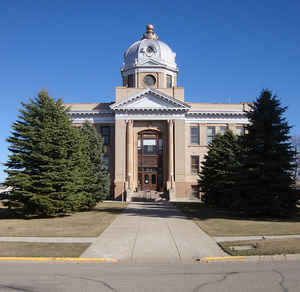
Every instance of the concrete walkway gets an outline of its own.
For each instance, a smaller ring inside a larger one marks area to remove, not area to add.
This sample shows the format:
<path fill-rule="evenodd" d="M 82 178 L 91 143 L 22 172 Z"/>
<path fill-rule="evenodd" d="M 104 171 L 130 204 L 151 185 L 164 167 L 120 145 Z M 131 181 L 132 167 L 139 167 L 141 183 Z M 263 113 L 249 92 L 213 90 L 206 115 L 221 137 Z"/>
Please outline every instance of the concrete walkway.
<path fill-rule="evenodd" d="M 169 203 L 150 203 L 141 202 L 137 203 L 130 203 L 127 209 L 113 221 L 113 222 L 80 257 L 105 257 L 117 259 L 123 262 L 144 263 L 161 263 L 192 262 L 199 258 L 213 256 L 227 256 L 219 247 L 214 240 L 201 230 L 193 221 L 188 219 L 177 209 Z"/>

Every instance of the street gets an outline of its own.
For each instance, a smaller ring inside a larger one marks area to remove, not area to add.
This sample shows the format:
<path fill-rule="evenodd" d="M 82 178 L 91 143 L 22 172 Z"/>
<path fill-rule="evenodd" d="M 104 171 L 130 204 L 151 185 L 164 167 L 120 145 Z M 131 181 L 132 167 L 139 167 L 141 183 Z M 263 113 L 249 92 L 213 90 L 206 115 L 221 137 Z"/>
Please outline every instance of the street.
<path fill-rule="evenodd" d="M 140 292 L 147 291 L 166 291 L 179 292 L 188 291 L 192 292 L 201 291 L 232 291 L 270 291 L 274 292 L 279 291 L 287 292 L 300 291 L 300 261 L 276 261 L 270 262 L 263 261 L 259 262 L 229 262 L 182 264 L 114 264 L 92 263 L 56 263 L 0 262 L 0 291 L 24 291 L 28 292 L 47 291 L 132 291 Z"/>

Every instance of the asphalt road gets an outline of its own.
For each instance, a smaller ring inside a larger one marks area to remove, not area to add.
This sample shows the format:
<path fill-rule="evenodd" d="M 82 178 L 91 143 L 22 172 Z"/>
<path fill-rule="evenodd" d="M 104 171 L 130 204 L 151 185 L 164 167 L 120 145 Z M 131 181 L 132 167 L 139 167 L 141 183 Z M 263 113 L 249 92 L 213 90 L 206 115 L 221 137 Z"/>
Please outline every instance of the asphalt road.
<path fill-rule="evenodd" d="M 245 291 L 281 291 L 285 292 L 300 291 L 300 261 L 294 261 L 282 262 L 261 262 L 209 263 L 150 265 L 132 264 L 128 265 L 122 264 L 87 263 L 48 263 L 0 262 L 0 291 L 22 291 L 26 292 L 41 291 L 45 292 L 50 291 L 135 291 L 139 292 L 146 291 L 173 291 L 189 291 L 193 292 L 200 291 L 240 292 Z"/>

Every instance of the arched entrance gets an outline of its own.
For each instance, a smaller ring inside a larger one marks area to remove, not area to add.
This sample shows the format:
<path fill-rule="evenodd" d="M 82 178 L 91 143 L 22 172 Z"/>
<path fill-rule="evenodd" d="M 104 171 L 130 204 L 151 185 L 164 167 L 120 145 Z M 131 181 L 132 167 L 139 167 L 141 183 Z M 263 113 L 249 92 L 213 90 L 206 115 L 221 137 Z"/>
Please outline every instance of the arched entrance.
<path fill-rule="evenodd" d="M 138 133 L 138 190 L 142 191 L 149 190 L 161 191 L 163 182 L 163 172 L 162 170 L 163 164 L 162 160 L 163 156 L 163 141 L 160 132 L 153 130 L 146 130 Z"/>

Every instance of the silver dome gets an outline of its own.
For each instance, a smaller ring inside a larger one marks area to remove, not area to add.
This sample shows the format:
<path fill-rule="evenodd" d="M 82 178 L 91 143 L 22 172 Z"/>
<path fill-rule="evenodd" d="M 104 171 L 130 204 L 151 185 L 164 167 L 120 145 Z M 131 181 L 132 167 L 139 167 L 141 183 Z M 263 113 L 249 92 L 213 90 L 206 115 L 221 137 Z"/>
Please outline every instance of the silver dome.
<path fill-rule="evenodd" d="M 162 66 L 177 71 L 177 66 L 175 60 L 176 55 L 167 44 L 159 40 L 155 39 L 149 39 L 145 38 L 132 44 L 128 49 L 124 55 L 124 61 L 123 65 L 122 70 L 126 71 L 131 68 L 140 66 L 145 67 L 149 67 Z"/>

